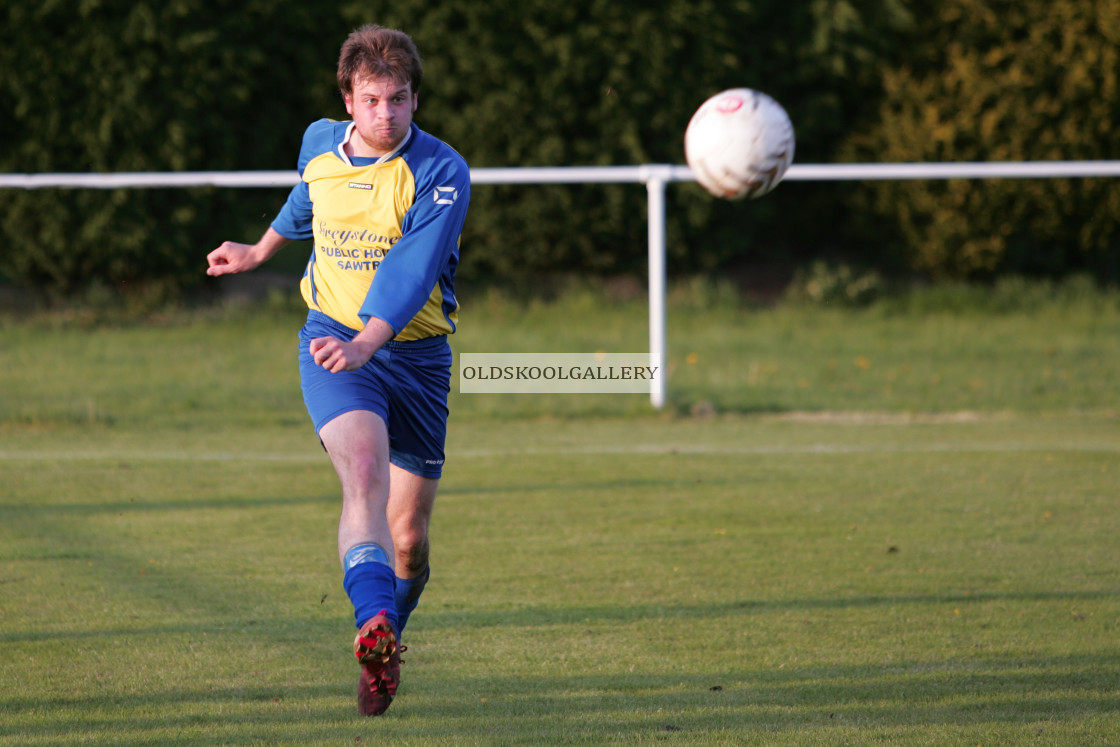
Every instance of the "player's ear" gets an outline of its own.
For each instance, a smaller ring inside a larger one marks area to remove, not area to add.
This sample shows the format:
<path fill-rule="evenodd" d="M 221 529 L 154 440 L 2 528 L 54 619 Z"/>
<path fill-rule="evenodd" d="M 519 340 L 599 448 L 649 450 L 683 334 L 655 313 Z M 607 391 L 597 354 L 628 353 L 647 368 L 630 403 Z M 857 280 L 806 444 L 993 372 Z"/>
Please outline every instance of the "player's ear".
<path fill-rule="evenodd" d="M 353 93 L 344 93 L 342 95 L 345 107 L 348 114 L 353 114 L 352 102 L 353 102 Z"/>
<path fill-rule="evenodd" d="M 415 113 L 418 107 L 418 93 L 414 93 L 412 96 L 412 106 L 411 108 L 413 113 Z"/>

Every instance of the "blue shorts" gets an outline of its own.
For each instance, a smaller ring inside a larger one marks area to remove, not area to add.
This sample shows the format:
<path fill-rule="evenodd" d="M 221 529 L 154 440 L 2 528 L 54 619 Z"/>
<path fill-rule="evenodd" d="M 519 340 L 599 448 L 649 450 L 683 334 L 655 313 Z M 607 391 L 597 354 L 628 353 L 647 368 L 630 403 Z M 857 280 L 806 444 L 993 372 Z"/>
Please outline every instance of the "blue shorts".
<path fill-rule="evenodd" d="M 360 370 L 332 373 L 314 363 L 309 350 L 310 340 L 330 335 L 349 342 L 358 332 L 312 309 L 300 334 L 299 366 L 304 401 L 317 433 L 328 422 L 344 413 L 359 410 L 373 411 L 383 419 L 388 428 L 391 463 L 421 477 L 440 478 L 443 466 L 452 360 L 451 348 L 444 336 L 404 342 L 389 341 Z"/>

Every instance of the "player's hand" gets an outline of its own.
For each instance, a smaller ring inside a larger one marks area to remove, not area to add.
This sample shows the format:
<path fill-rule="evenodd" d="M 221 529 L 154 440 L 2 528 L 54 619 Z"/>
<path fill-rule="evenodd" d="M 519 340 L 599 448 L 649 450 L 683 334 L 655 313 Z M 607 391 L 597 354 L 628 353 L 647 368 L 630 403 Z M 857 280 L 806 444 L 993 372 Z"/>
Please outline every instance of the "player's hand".
<path fill-rule="evenodd" d="M 333 373 L 357 370 L 367 363 L 376 351 L 376 347 L 361 341 L 346 342 L 330 336 L 312 339 L 309 349 L 315 363 Z"/>
<path fill-rule="evenodd" d="M 255 245 L 226 241 L 207 255 L 208 268 L 207 275 L 215 276 L 238 273 L 253 270 L 261 264 L 262 260 L 257 258 Z"/>

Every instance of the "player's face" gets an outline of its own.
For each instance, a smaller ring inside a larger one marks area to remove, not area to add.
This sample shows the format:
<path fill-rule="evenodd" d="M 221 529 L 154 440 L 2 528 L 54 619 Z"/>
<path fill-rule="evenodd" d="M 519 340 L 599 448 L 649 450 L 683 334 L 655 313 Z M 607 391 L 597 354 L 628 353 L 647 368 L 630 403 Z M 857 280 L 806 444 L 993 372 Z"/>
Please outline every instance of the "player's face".
<path fill-rule="evenodd" d="M 388 78 L 357 78 L 354 82 L 352 93 L 344 95 L 345 107 L 355 123 L 355 134 L 350 140 L 356 156 L 381 156 L 394 150 L 404 137 L 409 128 L 418 103 L 418 95 L 412 92 L 410 82 L 401 83 Z"/>

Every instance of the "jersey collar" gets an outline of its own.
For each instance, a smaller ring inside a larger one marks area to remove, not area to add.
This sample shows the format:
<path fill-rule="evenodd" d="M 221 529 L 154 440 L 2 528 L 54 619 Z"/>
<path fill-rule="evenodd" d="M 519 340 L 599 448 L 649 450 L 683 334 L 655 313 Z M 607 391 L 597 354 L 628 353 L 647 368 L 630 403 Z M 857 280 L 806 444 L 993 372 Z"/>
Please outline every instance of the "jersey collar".
<path fill-rule="evenodd" d="M 337 147 L 337 153 L 341 160 L 349 166 L 353 166 L 351 159 L 345 152 L 345 146 L 349 141 L 356 127 L 356 122 L 351 122 L 348 126 L 342 139 Z M 394 150 L 377 158 L 373 165 L 385 163 L 399 154 L 409 142 L 412 136 L 412 127 L 410 126 L 404 137 Z"/>

